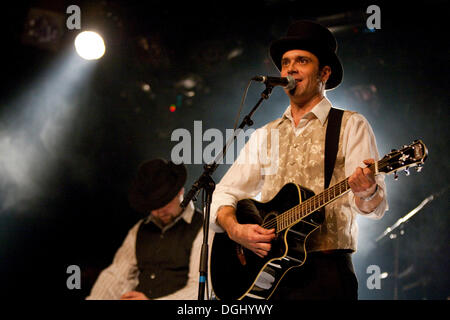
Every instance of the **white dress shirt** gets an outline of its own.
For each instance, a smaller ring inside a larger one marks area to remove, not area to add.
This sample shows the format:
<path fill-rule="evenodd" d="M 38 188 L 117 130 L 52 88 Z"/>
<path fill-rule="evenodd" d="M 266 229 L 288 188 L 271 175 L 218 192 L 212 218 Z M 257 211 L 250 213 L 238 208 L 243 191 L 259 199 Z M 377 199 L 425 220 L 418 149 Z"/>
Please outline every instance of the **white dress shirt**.
<path fill-rule="evenodd" d="M 224 205 L 235 207 L 238 200 L 257 197 L 261 190 L 264 180 L 264 168 L 258 160 L 263 158 L 257 153 L 266 136 L 266 125 L 254 132 L 247 143 L 242 149 L 237 159 L 217 185 L 212 199 L 211 214 L 211 229 L 219 233 L 224 231 L 217 222 L 217 210 Z M 342 145 L 345 158 L 345 173 L 347 177 L 351 175 L 357 167 L 367 167 L 362 161 L 370 158 L 379 159 L 375 136 L 369 123 L 361 114 L 355 113 L 349 117 L 343 133 Z M 291 113 L 291 106 L 287 107 L 281 119 L 286 118 L 290 120 L 295 135 L 297 136 L 305 130 L 311 122 L 311 119 L 317 118 L 323 125 L 332 106 L 328 99 L 323 98 L 311 111 L 305 114 L 296 127 Z M 386 187 L 384 181 L 384 174 L 379 174 L 375 178 L 384 199 L 372 213 L 361 212 L 355 204 L 355 196 L 351 191 L 346 195 L 350 204 L 349 209 L 368 218 L 379 219 L 389 207 L 385 195 Z M 356 230 L 352 237 L 356 243 L 357 234 Z"/>

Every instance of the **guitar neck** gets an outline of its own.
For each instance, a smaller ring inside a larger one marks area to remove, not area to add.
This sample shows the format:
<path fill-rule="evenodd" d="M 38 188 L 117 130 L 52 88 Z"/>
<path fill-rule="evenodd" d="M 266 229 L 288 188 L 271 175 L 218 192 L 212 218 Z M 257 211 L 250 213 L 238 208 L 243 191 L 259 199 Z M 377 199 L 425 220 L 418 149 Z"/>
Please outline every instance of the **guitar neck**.
<path fill-rule="evenodd" d="M 325 190 L 321 193 L 313 196 L 304 201 L 300 204 L 279 215 L 276 217 L 277 223 L 277 232 L 280 232 L 294 225 L 298 222 L 305 217 L 337 199 L 342 196 L 350 190 L 350 187 L 348 183 L 348 177 L 340 182 Z"/>
<path fill-rule="evenodd" d="M 321 193 L 313 196 L 307 199 L 298 205 L 281 214 L 276 217 L 277 232 L 280 232 L 296 224 L 305 217 L 337 199 L 347 193 L 350 189 L 348 182 L 348 178 L 343 180 L 326 189 Z M 378 174 L 378 162 L 376 162 L 368 167 L 374 170 L 375 174 Z"/>

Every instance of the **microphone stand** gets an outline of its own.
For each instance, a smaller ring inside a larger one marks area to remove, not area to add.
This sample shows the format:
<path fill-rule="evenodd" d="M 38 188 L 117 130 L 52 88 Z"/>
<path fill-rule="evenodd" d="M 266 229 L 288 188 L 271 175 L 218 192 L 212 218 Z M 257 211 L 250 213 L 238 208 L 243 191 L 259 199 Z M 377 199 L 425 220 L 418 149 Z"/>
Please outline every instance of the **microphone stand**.
<path fill-rule="evenodd" d="M 399 240 L 400 242 L 399 236 L 404 234 L 403 224 L 409 220 L 413 216 L 423 208 L 428 202 L 432 201 L 435 197 L 434 195 L 430 195 L 430 196 L 426 198 L 414 209 L 404 216 L 398 220 L 391 226 L 386 229 L 378 238 L 377 236 L 376 242 L 378 242 L 391 233 L 389 237 L 390 239 L 395 240 L 394 247 L 394 300 L 398 300 L 398 289 L 399 267 Z M 400 227 L 400 232 L 398 233 L 392 233 L 398 227 Z"/>
<path fill-rule="evenodd" d="M 251 117 L 263 101 L 264 100 L 269 98 L 273 88 L 273 85 L 267 84 L 265 90 L 261 93 L 261 97 L 252 109 L 249 114 L 245 116 L 238 128 L 223 148 L 214 161 L 210 164 L 205 164 L 203 173 L 201 175 L 192 186 L 180 205 L 184 210 L 192 199 L 196 200 L 195 196 L 202 188 L 205 196 L 204 198 L 203 209 L 205 215 L 203 225 L 203 241 L 201 251 L 199 274 L 200 272 L 199 282 L 198 300 L 204 300 L 205 291 L 205 287 L 207 279 L 208 261 L 208 240 L 210 217 L 210 208 L 212 200 L 212 195 L 215 189 L 215 183 L 211 176 L 218 167 L 218 161 L 223 158 L 229 145 L 234 142 L 237 136 L 236 132 L 240 132 L 246 125 L 251 126 L 253 125 L 253 121 Z"/>

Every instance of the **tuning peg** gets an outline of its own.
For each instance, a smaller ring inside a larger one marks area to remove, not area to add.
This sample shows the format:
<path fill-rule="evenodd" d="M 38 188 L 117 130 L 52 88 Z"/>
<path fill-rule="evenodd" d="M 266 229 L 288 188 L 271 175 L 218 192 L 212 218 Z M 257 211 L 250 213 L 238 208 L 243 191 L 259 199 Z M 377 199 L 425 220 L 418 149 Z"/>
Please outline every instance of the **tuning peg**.
<path fill-rule="evenodd" d="M 394 171 L 394 180 L 396 180 L 397 182 L 398 178 L 397 171 Z"/>
<path fill-rule="evenodd" d="M 406 167 L 404 170 L 406 176 L 409 176 L 410 174 L 409 167 Z"/>
<path fill-rule="evenodd" d="M 421 172 L 423 167 L 424 166 L 417 166 L 416 168 L 416 172 Z"/>

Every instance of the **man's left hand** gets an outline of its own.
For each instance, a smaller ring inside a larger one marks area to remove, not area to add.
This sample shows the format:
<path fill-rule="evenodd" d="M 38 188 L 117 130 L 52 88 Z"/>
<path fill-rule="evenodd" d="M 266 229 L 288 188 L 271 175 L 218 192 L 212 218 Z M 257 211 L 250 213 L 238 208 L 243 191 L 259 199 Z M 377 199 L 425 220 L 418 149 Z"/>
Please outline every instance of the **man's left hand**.
<path fill-rule="evenodd" d="M 374 193 L 376 189 L 376 184 L 374 172 L 367 167 L 363 168 L 357 167 L 352 175 L 348 179 L 348 183 L 355 196 L 362 198 L 368 197 Z M 374 163 L 374 159 L 368 159 L 363 161 L 365 165 L 370 165 Z"/>

